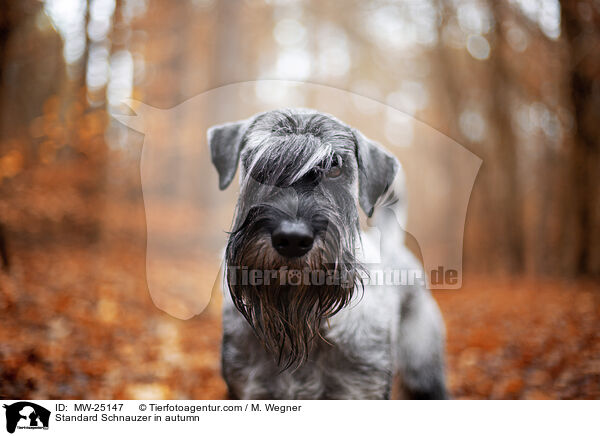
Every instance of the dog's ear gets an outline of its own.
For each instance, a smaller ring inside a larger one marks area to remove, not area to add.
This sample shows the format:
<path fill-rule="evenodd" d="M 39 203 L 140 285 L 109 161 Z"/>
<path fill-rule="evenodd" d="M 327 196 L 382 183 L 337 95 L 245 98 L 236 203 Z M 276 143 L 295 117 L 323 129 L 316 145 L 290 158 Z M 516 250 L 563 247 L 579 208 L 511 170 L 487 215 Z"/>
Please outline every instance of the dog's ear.
<path fill-rule="evenodd" d="M 244 141 L 245 134 L 255 118 L 227 123 L 210 127 L 207 132 L 208 144 L 210 149 L 212 162 L 219 174 L 219 187 L 222 191 L 229 186 L 235 175 Z"/>
<path fill-rule="evenodd" d="M 352 129 L 354 135 L 356 139 L 359 180 L 359 204 L 369 218 L 372 216 L 376 202 L 388 189 L 392 184 L 400 165 L 397 159 L 391 154 L 386 151 L 377 143 L 368 139 L 359 131 Z"/>

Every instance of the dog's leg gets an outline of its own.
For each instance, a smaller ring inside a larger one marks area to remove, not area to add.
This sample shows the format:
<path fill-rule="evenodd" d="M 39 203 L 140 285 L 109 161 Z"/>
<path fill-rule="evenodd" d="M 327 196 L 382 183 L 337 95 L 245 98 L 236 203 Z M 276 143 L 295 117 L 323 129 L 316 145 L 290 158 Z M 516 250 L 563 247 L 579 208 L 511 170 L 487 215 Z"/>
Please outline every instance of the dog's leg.
<path fill-rule="evenodd" d="M 403 398 L 412 399 L 447 399 L 447 394 L 445 385 L 444 364 L 445 330 L 440 312 L 434 300 L 429 291 L 422 289 L 414 289 L 404 300 L 402 305 L 398 335 L 399 345 L 399 357 L 398 362 L 400 390 Z"/>
<path fill-rule="evenodd" d="M 438 306 L 428 290 L 419 287 L 403 288 L 404 295 L 402 299 L 398 329 L 396 374 L 393 381 L 392 398 L 421 399 L 447 399 L 445 383 L 444 368 L 445 329 Z M 420 269 L 419 263 L 404 245 L 404 235 L 400 228 L 404 226 L 406 218 L 404 203 L 400 200 L 404 198 L 402 173 L 395 178 L 394 187 L 381 200 L 382 204 L 373 217 L 373 221 L 380 230 L 382 236 L 380 246 L 381 257 L 388 266 L 395 269 Z"/>

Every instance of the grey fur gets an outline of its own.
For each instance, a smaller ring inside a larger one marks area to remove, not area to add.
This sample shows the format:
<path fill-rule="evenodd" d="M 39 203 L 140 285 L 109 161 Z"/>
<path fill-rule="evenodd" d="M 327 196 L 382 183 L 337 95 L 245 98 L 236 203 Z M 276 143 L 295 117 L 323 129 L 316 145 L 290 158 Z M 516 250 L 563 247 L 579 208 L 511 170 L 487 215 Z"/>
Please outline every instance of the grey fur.
<path fill-rule="evenodd" d="M 419 286 L 363 285 L 358 272 L 374 267 L 377 237 L 373 231 L 361 232 L 358 221 L 358 204 L 380 229 L 382 240 L 379 267 L 421 268 L 401 240 L 398 223 L 403 218 L 404 196 L 399 162 L 377 144 L 330 116 L 307 110 L 282 110 L 263 113 L 245 121 L 211 128 L 208 136 L 213 162 L 218 170 L 221 190 L 228 187 L 241 161 L 240 192 L 233 227 L 226 251 L 226 288 L 223 311 L 222 369 L 231 397 L 243 399 L 344 399 L 445 398 L 444 363 L 444 326 L 437 306 L 427 290 Z M 263 270 L 302 269 L 340 273 L 351 284 L 293 285 L 279 283 L 255 284 L 239 283 L 231 272 L 241 267 Z M 273 222 L 284 218 L 306 220 L 315 228 L 316 239 L 312 250 L 300 258 L 283 258 L 269 245 Z M 342 174 L 334 180 L 327 176 L 339 159 Z"/>
<path fill-rule="evenodd" d="M 387 191 L 395 176 L 399 168 L 399 163 L 393 156 L 385 151 L 376 143 L 367 139 L 361 132 L 353 129 L 357 144 L 358 156 L 359 178 L 359 203 L 369 218 L 372 216 L 376 202 L 380 198 L 383 193 Z"/>
<path fill-rule="evenodd" d="M 253 119 L 249 119 L 211 127 L 207 133 L 212 162 L 218 170 L 219 176 L 219 186 L 221 190 L 227 188 L 233 179 L 237 168 L 242 145 L 242 140 Z"/>

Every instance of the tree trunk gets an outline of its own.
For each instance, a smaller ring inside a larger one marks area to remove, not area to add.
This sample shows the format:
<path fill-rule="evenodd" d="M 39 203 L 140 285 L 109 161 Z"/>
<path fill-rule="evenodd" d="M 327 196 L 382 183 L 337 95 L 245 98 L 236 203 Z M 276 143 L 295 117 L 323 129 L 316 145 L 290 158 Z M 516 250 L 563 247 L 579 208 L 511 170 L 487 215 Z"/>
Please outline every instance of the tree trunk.
<path fill-rule="evenodd" d="M 569 161 L 570 171 L 571 204 L 573 216 L 571 223 L 574 227 L 572 234 L 575 238 L 574 256 L 570 263 L 573 274 L 599 273 L 597 252 L 595 254 L 595 265 L 592 265 L 592 252 L 598 241 L 597 211 L 593 210 L 597 199 L 597 175 L 599 171 L 598 153 L 600 133 L 599 123 L 600 105 L 600 63 L 598 59 L 598 44 L 600 40 L 597 29 L 600 22 L 600 17 L 592 2 L 574 2 L 562 1 L 561 5 L 562 9 L 562 26 L 565 38 L 569 47 L 570 58 L 570 79 L 572 107 L 576 124 Z"/>

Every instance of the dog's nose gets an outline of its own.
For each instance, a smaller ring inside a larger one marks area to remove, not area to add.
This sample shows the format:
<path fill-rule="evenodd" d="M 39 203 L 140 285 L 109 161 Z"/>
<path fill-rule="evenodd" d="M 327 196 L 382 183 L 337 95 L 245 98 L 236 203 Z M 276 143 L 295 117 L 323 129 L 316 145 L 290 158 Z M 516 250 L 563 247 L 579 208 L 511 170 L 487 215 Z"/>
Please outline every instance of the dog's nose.
<path fill-rule="evenodd" d="M 314 233 L 307 223 L 299 221 L 294 221 L 284 220 L 279 225 L 271 234 L 272 244 L 278 253 L 286 257 L 299 257 L 307 253 L 312 247 L 314 240 Z"/>

